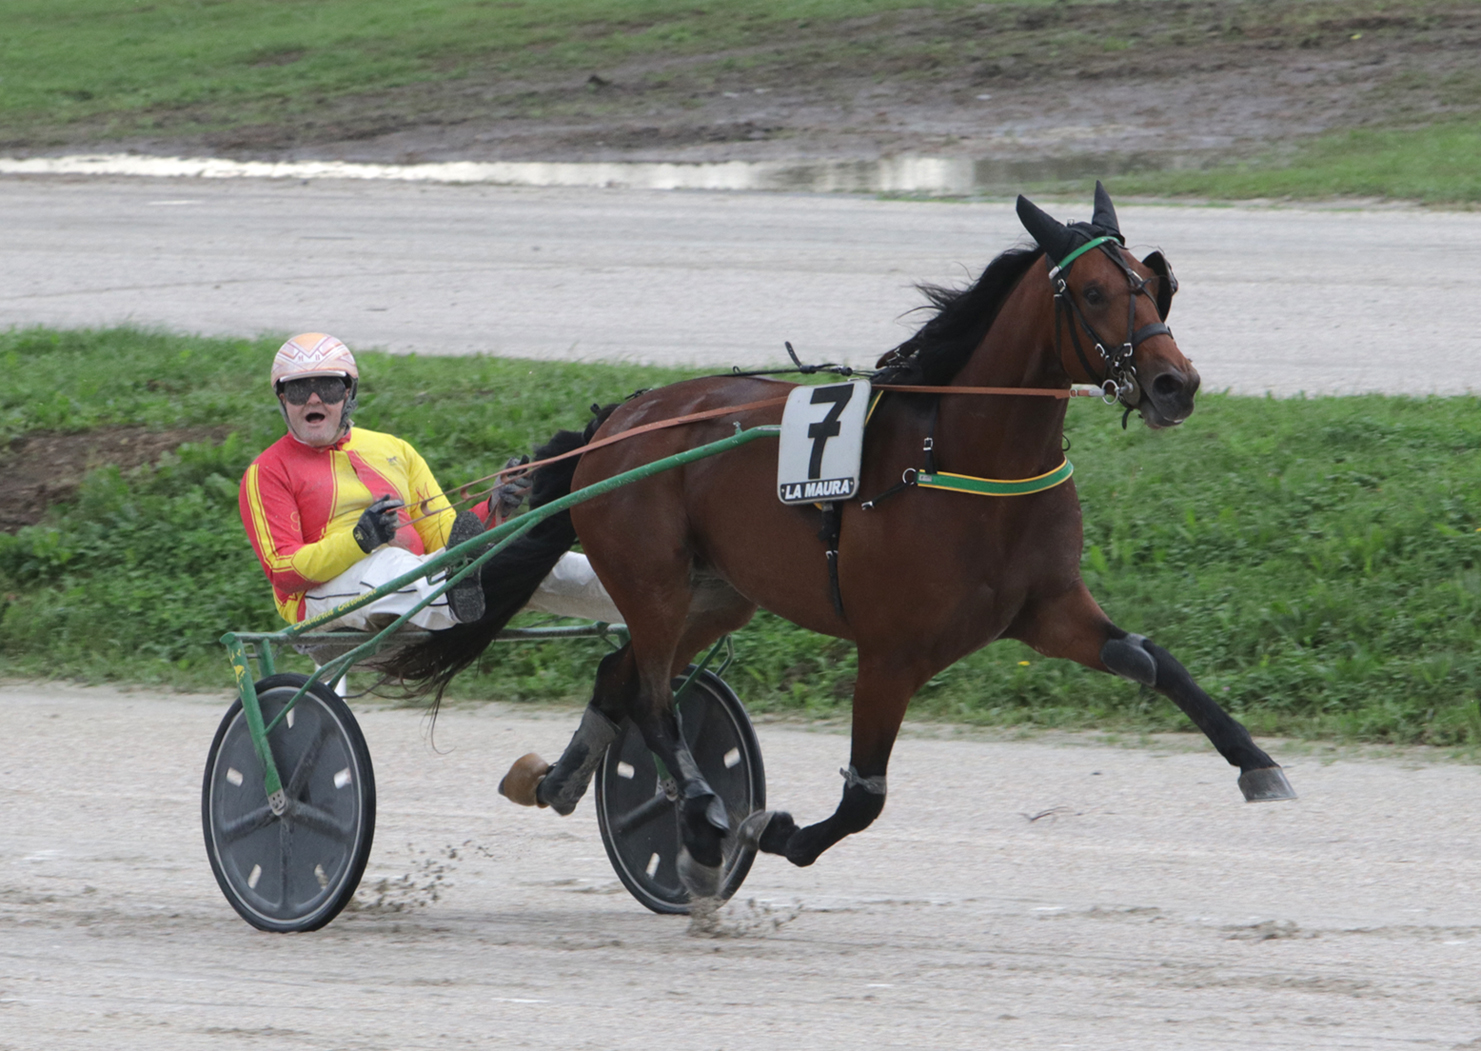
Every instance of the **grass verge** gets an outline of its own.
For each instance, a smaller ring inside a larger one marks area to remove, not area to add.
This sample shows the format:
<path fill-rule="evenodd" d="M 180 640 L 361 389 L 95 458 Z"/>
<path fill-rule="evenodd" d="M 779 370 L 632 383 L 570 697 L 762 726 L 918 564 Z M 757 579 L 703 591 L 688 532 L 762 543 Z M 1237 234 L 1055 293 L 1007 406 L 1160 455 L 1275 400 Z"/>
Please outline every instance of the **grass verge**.
<path fill-rule="evenodd" d="M 1091 590 L 1122 627 L 1149 635 L 1178 654 L 1209 691 L 1258 733 L 1355 740 L 1457 744 L 1481 742 L 1481 655 L 1476 646 L 1481 605 L 1481 421 L 1472 398 L 1357 397 L 1292 400 L 1205 395 L 1190 422 L 1174 432 L 1120 431 L 1118 413 L 1084 402 L 1071 407 L 1069 430 L 1087 527 L 1083 571 Z M 75 498 L 37 525 L 0 535 L 0 674 L 225 688 L 230 680 L 217 640 L 222 630 L 274 627 L 269 591 L 237 521 L 236 484 L 249 459 L 282 433 L 263 376 L 274 342 L 207 339 L 133 330 L 65 331 L 34 329 L 0 334 L 0 364 L 14 384 L 0 391 L 0 441 L 39 430 L 76 430 L 121 425 L 234 425 L 238 430 L 219 445 L 187 445 L 159 464 L 125 473 L 106 466 L 90 473 Z M 367 353 L 360 423 L 408 437 L 446 483 L 485 473 L 509 455 L 585 418 L 585 406 L 684 376 L 676 370 L 500 360 L 397 357 Z M 1159 731 L 1188 728 L 1181 714 L 1152 692 L 1002 642 L 979 652 L 934 678 L 915 700 L 915 714 L 976 724 Z M 855 666 L 851 648 L 762 614 L 738 638 L 741 660 L 728 675 L 753 711 L 835 716 L 847 711 Z M 497 646 L 455 686 L 460 696 L 543 701 L 584 701 L 600 643 Z"/>
<path fill-rule="evenodd" d="M 1360 129 L 1318 137 L 1285 156 L 1269 155 L 1254 160 L 1196 171 L 1161 171 L 1117 176 L 1116 185 L 1120 194 L 1159 197 L 1194 196 L 1217 199 L 1282 198 L 1319 199 L 1337 197 L 1388 198 L 1442 204 L 1481 202 L 1481 121 L 1463 119 L 1420 128 L 1378 130 Z"/>
<path fill-rule="evenodd" d="M 365 139 L 391 132 L 487 120 L 508 128 L 547 120 L 575 122 L 548 133 L 558 140 L 586 125 L 642 128 L 660 112 L 699 112 L 730 88 L 795 94 L 809 106 L 843 107 L 845 124 L 869 119 L 854 103 L 861 82 L 878 85 L 869 98 L 915 95 L 939 99 L 948 123 L 952 107 L 1032 84 L 1077 78 L 1088 92 L 1103 84 L 1141 82 L 1150 96 L 1218 70 L 1245 70 L 1262 77 L 1317 77 L 1358 49 L 1372 57 L 1343 75 L 1365 103 L 1344 118 L 1374 127 L 1320 137 L 1302 147 L 1207 171 L 1149 173 L 1135 181 L 1137 193 L 1239 197 L 1361 195 L 1445 202 L 1479 201 L 1481 80 L 1463 42 L 1473 23 L 1456 0 L 1191 0 L 740 0 L 708 6 L 681 0 L 259 0 L 203 3 L 199 0 L 7 0 L 0 35 L 0 144 L 20 148 L 84 147 L 100 141 L 191 140 L 201 149 L 283 149 Z M 1174 92 L 1165 102 L 1170 110 L 1193 104 Z M 735 115 L 694 119 L 724 125 Z M 791 134 L 783 117 L 769 132 Z"/>

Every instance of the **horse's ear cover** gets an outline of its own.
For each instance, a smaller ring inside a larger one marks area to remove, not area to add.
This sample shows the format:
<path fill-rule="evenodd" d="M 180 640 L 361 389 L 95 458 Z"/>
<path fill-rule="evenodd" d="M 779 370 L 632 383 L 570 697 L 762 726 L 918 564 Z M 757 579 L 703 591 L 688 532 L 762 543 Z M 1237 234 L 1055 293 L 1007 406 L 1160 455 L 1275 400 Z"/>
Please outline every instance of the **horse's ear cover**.
<path fill-rule="evenodd" d="M 1178 289 L 1178 282 L 1162 252 L 1155 251 L 1141 261 L 1158 276 L 1156 301 L 1160 320 L 1167 321 L 1173 297 Z"/>
<path fill-rule="evenodd" d="M 1016 211 L 1025 228 L 1056 264 L 1073 250 L 1079 239 L 1063 224 L 1051 217 L 1021 194 L 1017 199 Z"/>
<path fill-rule="evenodd" d="M 1114 236 L 1119 240 L 1123 240 L 1114 208 L 1109 195 L 1101 181 L 1097 180 L 1094 198 L 1094 207 L 1091 224 L 1108 234 Z"/>

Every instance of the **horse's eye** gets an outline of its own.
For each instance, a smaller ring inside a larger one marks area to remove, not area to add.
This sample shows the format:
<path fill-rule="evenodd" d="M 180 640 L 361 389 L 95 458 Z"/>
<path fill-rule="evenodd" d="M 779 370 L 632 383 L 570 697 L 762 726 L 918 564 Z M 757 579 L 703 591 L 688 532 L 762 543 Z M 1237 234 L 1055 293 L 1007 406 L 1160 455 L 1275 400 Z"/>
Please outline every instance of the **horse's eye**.
<path fill-rule="evenodd" d="M 1103 292 L 1097 285 L 1088 285 L 1084 291 L 1084 297 L 1088 305 L 1096 306 L 1101 305 L 1105 300 Z"/>

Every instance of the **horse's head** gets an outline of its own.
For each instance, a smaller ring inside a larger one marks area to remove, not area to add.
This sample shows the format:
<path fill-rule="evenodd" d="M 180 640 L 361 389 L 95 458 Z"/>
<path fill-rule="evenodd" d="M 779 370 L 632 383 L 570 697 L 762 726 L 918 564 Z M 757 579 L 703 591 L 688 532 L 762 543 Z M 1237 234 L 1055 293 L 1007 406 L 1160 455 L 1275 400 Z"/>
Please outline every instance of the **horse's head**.
<path fill-rule="evenodd" d="M 1020 195 L 1016 210 L 1026 229 L 1044 250 L 1055 301 L 1055 344 L 1062 366 L 1074 381 L 1099 385 L 1129 409 L 1138 409 L 1147 425 L 1156 428 L 1179 424 L 1193 411 L 1200 375 L 1179 349 L 1165 321 L 1178 285 L 1160 251 L 1140 261 L 1126 250 L 1109 195 L 1097 181 L 1093 217 L 1089 223 L 1062 224 Z"/>

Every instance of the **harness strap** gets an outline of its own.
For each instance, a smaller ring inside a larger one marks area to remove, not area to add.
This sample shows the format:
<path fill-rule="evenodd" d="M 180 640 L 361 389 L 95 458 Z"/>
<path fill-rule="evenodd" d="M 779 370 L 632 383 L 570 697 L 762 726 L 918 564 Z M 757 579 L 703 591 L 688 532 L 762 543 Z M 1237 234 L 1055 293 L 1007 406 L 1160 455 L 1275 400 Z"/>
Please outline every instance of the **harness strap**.
<path fill-rule="evenodd" d="M 1168 325 L 1160 321 L 1143 326 L 1136 330 L 1131 337 L 1131 344 L 1134 348 L 1153 336 L 1164 334 L 1171 336 L 1171 331 Z"/>
<path fill-rule="evenodd" d="M 1106 378 L 1101 381 L 1101 390 L 1104 391 L 1106 383 L 1110 381 L 1110 364 L 1104 360 L 1106 356 L 1104 349 L 1092 330 L 1080 315 L 1072 300 L 1067 301 L 1068 295 L 1067 290 L 1063 295 L 1056 293 L 1055 298 L 1055 338 L 1058 343 L 1061 322 L 1068 327 L 1073 348 L 1087 375 L 1094 377 L 1098 371 L 1090 364 L 1082 347 L 1074 321 L 1079 320 L 1086 328 L 1102 356 L 1106 369 Z M 1066 318 L 1067 313 L 1073 314 L 1074 318 Z"/>
<path fill-rule="evenodd" d="M 839 501 L 829 501 L 819 505 L 822 513 L 822 524 L 817 538 L 824 543 L 829 575 L 832 602 L 836 613 L 842 619 L 847 620 L 842 601 L 838 569 L 838 551 L 841 534 L 843 511 Z"/>
<path fill-rule="evenodd" d="M 482 483 L 498 481 L 507 475 L 522 474 L 641 434 L 747 411 L 784 405 L 787 399 L 782 397 L 701 411 L 642 425 L 611 435 L 557 456 L 502 470 L 455 487 L 460 496 L 453 505 L 478 499 L 491 490 L 480 490 L 469 495 L 469 490 Z M 1099 396 L 1100 391 L 1049 388 L 982 387 L 882 384 L 875 388 L 877 394 L 889 391 L 912 393 L 1021 396 L 1036 396 L 1060 398 Z M 409 525 L 422 519 L 414 518 Z"/>
<path fill-rule="evenodd" d="M 893 384 L 881 384 L 874 388 L 878 391 L 914 393 L 1036 396 L 1063 399 L 1100 396 L 1101 391 L 1067 388 L 976 387 L 966 386 L 936 386 Z"/>
<path fill-rule="evenodd" d="M 782 397 L 701 411 L 638 426 L 592 442 L 559 455 L 504 469 L 487 476 L 476 479 L 457 487 L 461 497 L 456 503 L 477 499 L 484 491 L 468 496 L 467 491 L 480 483 L 500 480 L 507 474 L 524 474 L 544 466 L 582 455 L 588 452 L 641 434 L 757 409 L 784 405 L 788 398 Z M 425 513 L 425 507 L 435 496 L 421 503 L 422 518 L 431 517 Z M 412 524 L 423 519 L 413 518 Z"/>
<path fill-rule="evenodd" d="M 1059 466 L 1048 472 L 1031 478 L 1012 480 L 988 479 L 948 472 L 930 473 L 924 471 L 915 473 L 915 484 L 924 488 L 931 488 L 989 496 L 1012 496 L 1027 495 L 1053 488 L 1069 480 L 1074 471 L 1073 465 L 1066 459 Z"/>
<path fill-rule="evenodd" d="M 1064 257 L 1058 264 L 1050 269 L 1049 274 L 1051 280 L 1069 269 L 1070 265 L 1080 256 L 1093 249 L 1108 243 L 1122 244 L 1121 240 L 1114 236 L 1101 236 L 1090 240 Z"/>

